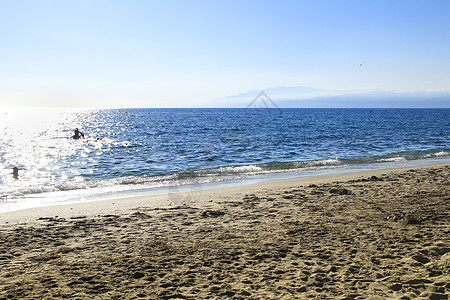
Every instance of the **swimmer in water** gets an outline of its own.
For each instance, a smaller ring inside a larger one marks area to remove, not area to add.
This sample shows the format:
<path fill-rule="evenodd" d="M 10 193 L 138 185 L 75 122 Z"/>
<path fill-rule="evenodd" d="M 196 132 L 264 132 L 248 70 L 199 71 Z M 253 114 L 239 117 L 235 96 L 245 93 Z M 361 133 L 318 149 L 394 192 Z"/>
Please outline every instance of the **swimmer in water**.
<path fill-rule="evenodd" d="M 72 138 L 75 139 L 80 139 L 82 137 L 84 140 L 84 134 L 80 131 L 79 130 L 77 127 L 74 131 L 74 134 Z"/>
<path fill-rule="evenodd" d="M 17 167 L 13 167 L 13 174 L 12 172 L 14 179 L 18 179 L 18 175 L 19 177 L 18 173 L 19 169 Z"/>

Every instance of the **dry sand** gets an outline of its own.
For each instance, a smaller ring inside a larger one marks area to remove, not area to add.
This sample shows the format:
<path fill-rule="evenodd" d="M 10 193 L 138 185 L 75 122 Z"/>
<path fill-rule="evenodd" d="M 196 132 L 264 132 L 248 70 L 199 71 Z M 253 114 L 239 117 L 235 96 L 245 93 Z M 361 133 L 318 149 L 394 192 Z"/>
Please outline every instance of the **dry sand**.
<path fill-rule="evenodd" d="M 77 299 L 302 299 L 447 299 L 450 292 L 450 164 L 315 177 L 227 189 L 208 190 L 177 195 L 161 195 L 93 202 L 35 209 L 0 215 L 0 299 L 70 298 Z"/>

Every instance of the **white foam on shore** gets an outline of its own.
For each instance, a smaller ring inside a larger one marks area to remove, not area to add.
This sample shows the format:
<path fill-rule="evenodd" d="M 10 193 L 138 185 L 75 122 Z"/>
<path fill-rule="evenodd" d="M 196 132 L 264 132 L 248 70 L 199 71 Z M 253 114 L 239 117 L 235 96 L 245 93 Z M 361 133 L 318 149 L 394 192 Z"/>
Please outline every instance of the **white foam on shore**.
<path fill-rule="evenodd" d="M 218 169 L 218 173 L 223 174 L 233 174 L 237 173 L 241 174 L 250 173 L 254 173 L 263 171 L 263 168 L 259 167 L 255 165 L 243 165 L 245 166 L 226 167 L 222 167 Z"/>
<path fill-rule="evenodd" d="M 380 159 L 377 161 L 384 162 L 395 162 L 404 161 L 408 160 L 404 157 L 400 156 L 396 157 L 394 157 L 388 158 Z"/>
<path fill-rule="evenodd" d="M 450 154 L 449 152 L 442 151 L 440 152 L 435 153 L 431 154 L 428 154 L 423 157 L 425 158 L 436 157 L 440 157 L 449 156 Z"/>

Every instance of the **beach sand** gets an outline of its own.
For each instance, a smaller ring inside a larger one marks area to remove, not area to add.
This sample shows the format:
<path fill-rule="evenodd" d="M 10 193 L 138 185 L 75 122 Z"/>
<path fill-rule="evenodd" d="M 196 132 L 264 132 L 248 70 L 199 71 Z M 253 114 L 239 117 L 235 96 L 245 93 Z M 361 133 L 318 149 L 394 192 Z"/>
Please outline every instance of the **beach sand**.
<path fill-rule="evenodd" d="M 447 299 L 450 291 L 450 165 L 435 165 L 403 169 L 396 169 L 312 177 L 240 187 L 110 200 L 33 209 L 0 215 L 0 299 L 64 298 L 81 299 L 371 299 Z"/>

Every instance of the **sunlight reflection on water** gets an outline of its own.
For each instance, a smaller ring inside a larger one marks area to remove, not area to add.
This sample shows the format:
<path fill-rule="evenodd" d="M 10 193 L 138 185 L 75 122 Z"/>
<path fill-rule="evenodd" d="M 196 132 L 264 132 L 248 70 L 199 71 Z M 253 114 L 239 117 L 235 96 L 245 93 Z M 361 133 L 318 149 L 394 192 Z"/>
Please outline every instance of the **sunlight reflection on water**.
<path fill-rule="evenodd" d="M 64 109 L 11 109 L 0 111 L 0 130 L 2 134 L 0 138 L 0 173 L 3 183 L 15 188 L 19 186 L 35 186 L 39 189 L 42 184 L 61 178 L 76 177 L 80 173 L 74 168 L 64 168 L 68 164 L 75 164 L 69 161 L 70 157 L 79 156 L 84 157 L 89 150 L 78 141 L 71 139 L 75 127 L 83 128 L 83 124 L 88 119 L 89 111 L 79 111 Z M 19 178 L 16 180 L 10 175 L 14 166 L 19 167 Z"/>

